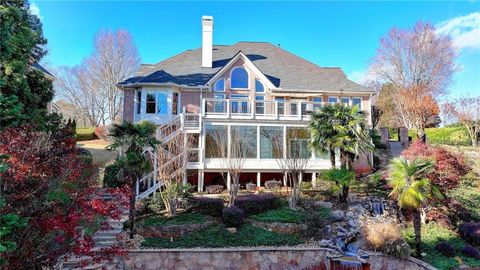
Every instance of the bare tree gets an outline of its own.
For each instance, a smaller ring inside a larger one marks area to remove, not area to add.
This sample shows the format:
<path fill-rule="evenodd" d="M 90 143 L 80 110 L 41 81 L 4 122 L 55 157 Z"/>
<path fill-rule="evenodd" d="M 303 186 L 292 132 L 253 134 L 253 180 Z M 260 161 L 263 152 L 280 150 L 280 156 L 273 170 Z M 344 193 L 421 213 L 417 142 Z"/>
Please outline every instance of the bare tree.
<path fill-rule="evenodd" d="M 211 156 L 218 158 L 221 176 L 225 183 L 227 183 L 229 195 L 229 206 L 232 206 L 235 202 L 240 186 L 239 181 L 241 172 L 242 172 L 247 156 L 253 149 L 252 143 L 247 139 L 248 137 L 241 128 L 230 131 L 230 136 L 228 136 L 220 130 L 215 130 L 210 133 L 208 142 L 207 143 L 207 148 L 209 149 Z M 228 138 L 230 137 L 230 148 L 228 146 Z"/>
<path fill-rule="evenodd" d="M 431 117 L 438 114 L 438 106 L 434 98 L 445 93 L 453 74 L 456 70 L 455 64 L 456 52 L 449 37 L 437 34 L 431 25 L 419 22 L 411 29 L 404 30 L 395 28 L 391 30 L 387 36 L 382 38 L 375 58 L 370 68 L 370 72 L 379 80 L 390 85 L 393 89 L 391 97 L 396 111 L 405 127 L 416 129 L 418 138 L 426 139 L 424 129 Z"/>
<path fill-rule="evenodd" d="M 79 110 L 83 111 L 90 122 L 92 126 L 104 125 L 108 122 L 115 122 L 120 114 L 121 110 L 121 92 L 117 89 L 116 84 L 123 81 L 128 78 L 133 76 L 138 69 L 140 62 L 137 50 L 129 33 L 123 30 L 114 32 L 110 31 L 105 31 L 99 32 L 95 38 L 95 51 L 78 66 L 73 68 L 61 68 L 56 75 L 57 79 L 55 83 L 56 92 L 60 94 L 62 98 L 75 105 Z"/>
<path fill-rule="evenodd" d="M 278 165 L 286 175 L 287 181 L 292 188 L 289 203 L 290 208 L 295 209 L 301 198 L 301 185 L 309 159 L 311 156 L 311 152 L 308 147 L 308 139 L 303 139 L 308 135 L 308 130 L 304 129 L 290 129 L 288 137 L 292 138 L 287 143 L 287 148 L 286 155 L 276 158 L 276 160 Z M 271 140 L 272 145 L 279 144 L 279 143 L 283 144 L 283 141 L 272 139 Z M 273 148 L 283 149 L 283 145 L 277 145 Z"/>
<path fill-rule="evenodd" d="M 185 190 L 188 186 L 183 185 L 184 178 L 187 177 L 187 171 L 186 167 L 188 162 L 189 154 L 188 150 L 193 147 L 195 141 L 193 136 L 189 136 L 187 133 L 181 132 L 167 141 L 162 142 L 162 144 L 158 146 L 157 153 L 157 159 L 158 177 L 163 183 L 163 189 L 160 193 L 161 198 L 166 208 L 168 216 L 175 216 L 177 212 L 177 206 L 179 198 L 184 194 Z"/>
<path fill-rule="evenodd" d="M 450 102 L 444 103 L 444 112 L 447 117 L 450 117 L 456 120 L 465 126 L 468 131 L 470 138 L 471 138 L 472 146 L 477 147 L 479 138 L 480 128 L 480 97 L 463 97 Z"/>

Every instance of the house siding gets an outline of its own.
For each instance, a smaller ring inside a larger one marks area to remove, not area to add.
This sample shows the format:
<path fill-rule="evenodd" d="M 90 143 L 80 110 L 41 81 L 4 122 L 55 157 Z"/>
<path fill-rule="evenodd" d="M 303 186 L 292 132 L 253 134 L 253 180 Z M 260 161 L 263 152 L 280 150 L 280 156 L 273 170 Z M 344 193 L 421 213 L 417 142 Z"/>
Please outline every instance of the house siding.
<path fill-rule="evenodd" d="M 123 92 L 125 93 L 124 94 L 123 121 L 133 122 L 134 120 L 133 114 L 134 112 L 134 101 L 135 91 L 131 90 L 127 90 Z"/>

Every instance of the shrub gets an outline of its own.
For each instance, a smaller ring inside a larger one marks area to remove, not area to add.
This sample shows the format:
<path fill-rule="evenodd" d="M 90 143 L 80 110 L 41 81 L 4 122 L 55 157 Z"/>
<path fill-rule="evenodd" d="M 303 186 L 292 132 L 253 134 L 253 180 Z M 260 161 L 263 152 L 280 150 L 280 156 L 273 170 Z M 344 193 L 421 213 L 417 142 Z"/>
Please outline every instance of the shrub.
<path fill-rule="evenodd" d="M 120 169 L 118 165 L 116 163 L 109 165 L 108 164 L 105 168 L 104 172 L 103 185 L 104 187 L 115 188 L 119 187 L 125 184 L 124 182 L 119 181 L 117 175 Z"/>
<path fill-rule="evenodd" d="M 268 180 L 270 181 L 266 181 L 265 184 L 264 183 L 266 189 L 276 189 L 281 187 L 282 186 L 282 182 L 281 181 L 273 180 Z"/>
<path fill-rule="evenodd" d="M 229 206 L 231 207 L 227 207 L 223 208 L 222 214 L 222 218 L 224 223 L 226 227 L 233 227 L 238 228 L 243 224 L 245 215 L 244 211 L 239 208 L 235 206 Z"/>
<path fill-rule="evenodd" d="M 473 220 L 480 221 L 480 192 L 477 191 L 476 183 L 474 183 L 476 176 L 475 177 L 472 172 L 464 176 L 459 186 L 455 189 L 449 191 L 447 196 L 451 199 L 448 201 L 448 205 L 449 211 L 454 217 L 463 221 L 471 221 Z"/>
<path fill-rule="evenodd" d="M 246 186 L 247 191 L 255 191 L 257 187 L 257 185 L 253 183 L 247 183 Z"/>
<path fill-rule="evenodd" d="M 432 144 L 460 145 L 465 146 L 471 146 L 471 141 L 468 132 L 464 126 L 451 127 L 433 128 L 429 128 L 425 129 L 426 134 L 428 142 Z M 411 137 L 416 139 L 415 130 L 409 130 L 409 136 L 413 136 Z"/>
<path fill-rule="evenodd" d="M 192 208 L 191 208 L 193 211 L 213 216 L 218 217 L 220 217 L 222 214 L 224 203 L 223 199 L 219 198 L 196 197 L 195 197 L 192 200 Z"/>
<path fill-rule="evenodd" d="M 462 254 L 463 254 L 468 257 L 474 258 L 478 260 L 480 260 L 480 251 L 474 247 L 469 245 L 465 245 L 462 249 Z"/>
<path fill-rule="evenodd" d="M 480 246 L 480 222 L 467 222 L 469 223 L 464 223 L 459 226 L 459 233 L 463 239 L 470 243 L 471 244 L 476 246 Z"/>
<path fill-rule="evenodd" d="M 310 182 L 302 182 L 301 185 L 301 190 L 308 190 L 312 189 L 312 183 Z"/>
<path fill-rule="evenodd" d="M 443 255 L 447 257 L 454 257 L 455 255 L 455 248 L 450 244 L 446 242 L 441 242 L 435 245 L 435 250 L 436 250 Z"/>
<path fill-rule="evenodd" d="M 153 216 L 143 219 L 143 226 L 154 226 L 158 227 L 169 226 L 174 226 L 188 224 L 197 224 L 204 223 L 206 219 L 205 216 L 199 213 L 186 213 L 184 212 L 172 217 L 158 216 Z"/>
<path fill-rule="evenodd" d="M 208 185 L 210 186 L 206 186 L 205 189 L 208 194 L 219 194 L 223 192 L 224 190 L 224 186 L 220 185 Z"/>
<path fill-rule="evenodd" d="M 324 238 L 324 230 L 326 223 L 327 217 L 321 212 L 311 211 L 305 218 L 305 223 L 307 227 L 303 232 L 304 233 L 306 237 L 310 237 L 318 240 Z"/>
<path fill-rule="evenodd" d="M 278 199 L 275 195 L 271 194 L 260 194 L 256 195 L 252 194 L 236 197 L 235 205 L 244 211 L 247 216 L 252 215 L 267 211 L 278 207 Z"/>
<path fill-rule="evenodd" d="M 408 159 L 414 159 L 419 157 L 432 158 L 435 162 L 435 170 L 426 177 L 432 180 L 432 184 L 433 184 L 439 187 L 442 192 L 456 188 L 459 184 L 461 178 L 469 173 L 470 169 L 464 156 L 450 151 L 442 147 L 435 147 L 429 146 L 417 140 L 408 148 L 402 152 L 402 156 Z"/>
<path fill-rule="evenodd" d="M 77 128 L 76 131 L 75 137 L 77 141 L 83 141 L 92 140 L 97 138 L 95 135 L 95 128 Z"/>
<path fill-rule="evenodd" d="M 400 257 L 404 257 L 409 256 L 410 252 L 410 248 L 404 239 L 400 230 L 397 224 L 393 222 L 368 222 L 362 229 L 364 235 L 366 240 L 366 244 L 367 248 L 376 250 L 393 256 Z"/>

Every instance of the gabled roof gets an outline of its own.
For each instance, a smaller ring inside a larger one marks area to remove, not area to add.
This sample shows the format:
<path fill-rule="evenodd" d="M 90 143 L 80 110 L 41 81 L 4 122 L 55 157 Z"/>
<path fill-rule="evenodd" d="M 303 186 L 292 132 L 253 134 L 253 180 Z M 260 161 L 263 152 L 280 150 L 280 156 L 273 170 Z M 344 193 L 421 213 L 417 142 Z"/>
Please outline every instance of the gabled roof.
<path fill-rule="evenodd" d="M 233 45 L 213 45 L 213 59 L 212 68 L 202 68 L 201 61 L 202 54 L 201 48 L 186 51 L 153 65 L 142 65 L 136 77 L 130 78 L 118 85 L 123 86 L 157 83 L 167 84 L 171 83 L 180 85 L 195 86 L 203 86 L 223 67 L 229 63 L 231 59 L 241 51 L 269 80 L 275 87 L 287 91 L 337 91 L 360 92 L 369 92 L 369 90 L 354 82 L 349 80 L 341 69 L 337 67 L 321 67 L 270 43 L 262 42 L 239 42 Z"/>
<path fill-rule="evenodd" d="M 31 66 L 45 74 L 46 76 L 51 78 L 52 79 L 55 77 L 47 70 L 42 66 L 41 65 L 37 63 L 33 63 Z"/>

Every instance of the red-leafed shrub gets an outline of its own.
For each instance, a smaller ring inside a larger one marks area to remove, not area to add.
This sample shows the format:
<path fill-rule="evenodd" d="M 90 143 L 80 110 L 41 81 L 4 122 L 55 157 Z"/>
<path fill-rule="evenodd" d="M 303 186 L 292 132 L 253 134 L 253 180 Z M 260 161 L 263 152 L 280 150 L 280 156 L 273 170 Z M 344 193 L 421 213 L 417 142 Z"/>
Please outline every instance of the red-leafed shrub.
<path fill-rule="evenodd" d="M 458 186 L 461 177 L 466 175 L 470 170 L 465 158 L 463 155 L 454 153 L 442 147 L 433 147 L 425 144 L 418 140 L 413 142 L 411 146 L 402 152 L 402 156 L 408 159 L 413 159 L 421 157 L 434 159 L 435 163 L 435 170 L 428 176 L 432 181 L 432 183 L 438 186 L 442 192 L 452 189 Z"/>
<path fill-rule="evenodd" d="M 195 196 L 192 200 L 192 209 L 193 211 L 213 216 L 218 217 L 222 216 L 222 212 L 224 205 L 224 200 L 220 198 L 197 197 L 196 198 Z"/>
<path fill-rule="evenodd" d="M 480 251 L 474 247 L 469 245 L 465 245 L 462 249 L 462 254 L 464 254 L 466 256 L 480 260 Z"/>
<path fill-rule="evenodd" d="M 253 215 L 277 208 L 279 206 L 278 199 L 275 195 L 271 194 L 248 194 L 250 195 L 238 196 L 235 202 L 235 206 L 236 206 L 244 211 L 246 215 Z"/>
<path fill-rule="evenodd" d="M 103 225 L 98 220 L 106 220 L 107 217 L 118 218 L 120 213 L 119 206 L 123 205 L 123 192 L 115 189 L 109 190 L 99 190 L 96 186 L 96 172 L 94 168 L 77 155 L 77 150 L 75 140 L 69 128 L 61 128 L 55 131 L 47 132 L 37 131 L 32 125 L 7 129 L 0 133 L 0 155 L 6 155 L 7 170 L 0 175 L 1 181 L 0 192 L 6 205 L 0 210 L 0 215 L 14 213 L 28 220 L 27 226 L 17 229 L 4 240 L 15 242 L 17 247 L 12 251 L 2 253 L 2 257 L 7 261 L 6 269 L 28 269 L 51 268 L 57 261 L 61 255 L 71 253 L 78 255 L 87 255 L 99 259 L 120 253 L 120 248 L 114 247 L 92 252 L 94 242 L 88 233 Z M 106 199 L 106 193 L 110 196 L 115 196 L 115 200 Z M 82 231 L 88 232 L 83 235 Z"/>
<path fill-rule="evenodd" d="M 435 249 L 443 255 L 447 257 L 454 257 L 455 255 L 455 248 L 450 244 L 446 242 L 441 242 L 435 245 Z"/>

